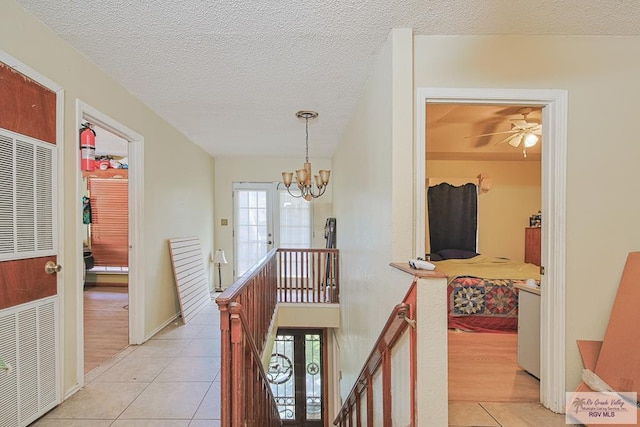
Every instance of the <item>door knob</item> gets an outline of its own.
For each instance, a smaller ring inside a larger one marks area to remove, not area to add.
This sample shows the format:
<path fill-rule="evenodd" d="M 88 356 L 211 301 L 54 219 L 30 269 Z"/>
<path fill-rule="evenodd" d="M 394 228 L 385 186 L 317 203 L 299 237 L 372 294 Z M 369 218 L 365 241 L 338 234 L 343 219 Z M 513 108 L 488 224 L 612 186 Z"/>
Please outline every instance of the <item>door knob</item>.
<path fill-rule="evenodd" d="M 273 243 L 270 239 L 267 243 L 269 245 L 271 245 Z"/>
<path fill-rule="evenodd" d="M 62 266 L 52 261 L 48 261 L 45 265 L 44 269 L 47 274 L 54 274 L 59 272 L 62 270 Z"/>

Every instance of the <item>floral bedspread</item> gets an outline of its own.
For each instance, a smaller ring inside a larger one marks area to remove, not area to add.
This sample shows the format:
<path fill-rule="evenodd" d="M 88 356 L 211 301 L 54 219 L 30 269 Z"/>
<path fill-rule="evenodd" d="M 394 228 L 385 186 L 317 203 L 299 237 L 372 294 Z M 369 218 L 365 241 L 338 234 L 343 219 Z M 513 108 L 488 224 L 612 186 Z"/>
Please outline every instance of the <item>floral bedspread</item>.
<path fill-rule="evenodd" d="M 512 286 L 517 283 L 525 283 L 523 279 L 489 279 L 467 276 L 459 276 L 450 281 L 448 289 L 449 327 L 471 331 L 494 332 L 517 332 L 518 306 L 518 289 Z"/>

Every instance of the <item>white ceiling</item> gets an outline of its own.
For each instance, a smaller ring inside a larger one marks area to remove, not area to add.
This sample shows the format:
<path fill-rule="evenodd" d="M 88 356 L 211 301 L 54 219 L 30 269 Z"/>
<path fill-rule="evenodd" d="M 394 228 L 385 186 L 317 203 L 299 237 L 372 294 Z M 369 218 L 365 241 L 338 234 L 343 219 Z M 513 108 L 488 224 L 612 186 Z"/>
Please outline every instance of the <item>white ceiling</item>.
<path fill-rule="evenodd" d="M 412 27 L 415 34 L 465 35 L 519 34 L 568 35 L 640 35 L 640 2 L 633 0 L 334 0 L 315 1 L 303 0 L 188 0 L 180 1 L 158 0 L 55 0 L 16 0 L 24 7 L 193 141 L 214 156 L 304 157 L 304 122 L 295 117 L 295 111 L 306 109 L 319 111 L 319 118 L 309 124 L 310 157 L 330 157 L 348 121 L 378 53 L 392 28 Z"/>

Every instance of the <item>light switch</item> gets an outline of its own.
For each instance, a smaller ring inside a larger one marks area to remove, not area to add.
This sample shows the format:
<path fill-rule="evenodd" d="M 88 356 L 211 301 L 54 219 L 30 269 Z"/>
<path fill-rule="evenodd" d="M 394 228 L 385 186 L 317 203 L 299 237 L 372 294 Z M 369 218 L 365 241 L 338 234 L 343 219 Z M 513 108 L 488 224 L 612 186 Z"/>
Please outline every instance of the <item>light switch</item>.
<path fill-rule="evenodd" d="M 221 219 L 221 226 L 227 226 L 228 224 L 228 219 Z"/>

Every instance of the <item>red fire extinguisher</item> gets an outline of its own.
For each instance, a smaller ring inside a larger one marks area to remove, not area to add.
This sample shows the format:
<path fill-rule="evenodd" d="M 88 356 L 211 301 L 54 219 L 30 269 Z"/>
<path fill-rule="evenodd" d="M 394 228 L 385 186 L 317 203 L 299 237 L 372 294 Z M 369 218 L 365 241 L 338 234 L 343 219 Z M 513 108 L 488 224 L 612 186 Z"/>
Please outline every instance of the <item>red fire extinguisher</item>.
<path fill-rule="evenodd" d="M 95 170 L 95 138 L 96 134 L 89 122 L 83 124 L 80 130 L 80 142 L 81 164 L 81 171 L 91 171 Z"/>

